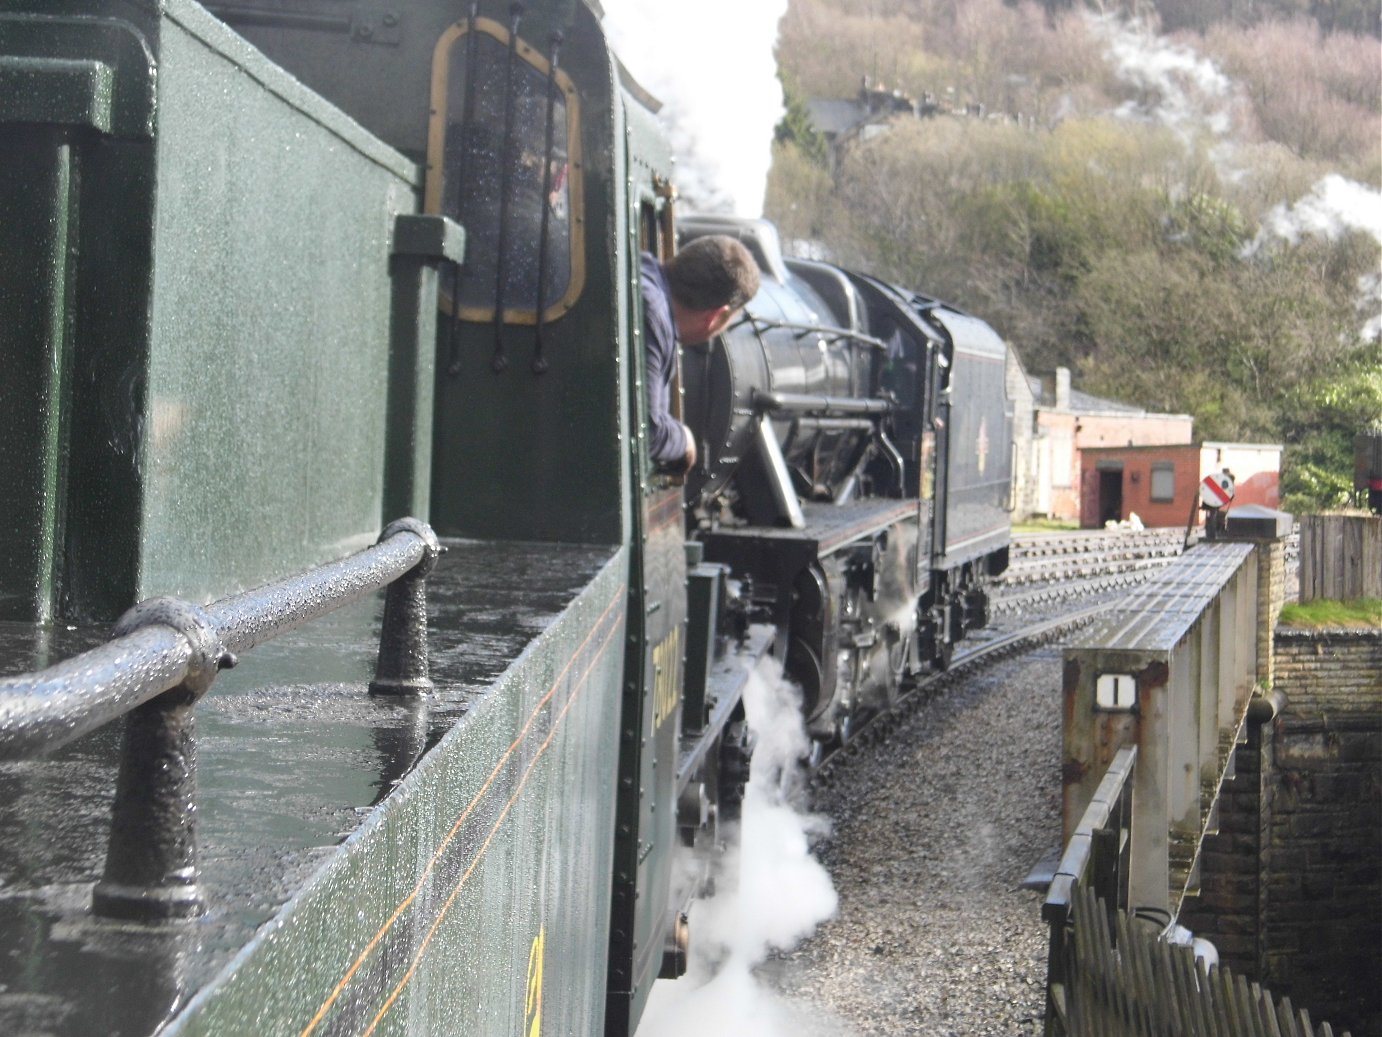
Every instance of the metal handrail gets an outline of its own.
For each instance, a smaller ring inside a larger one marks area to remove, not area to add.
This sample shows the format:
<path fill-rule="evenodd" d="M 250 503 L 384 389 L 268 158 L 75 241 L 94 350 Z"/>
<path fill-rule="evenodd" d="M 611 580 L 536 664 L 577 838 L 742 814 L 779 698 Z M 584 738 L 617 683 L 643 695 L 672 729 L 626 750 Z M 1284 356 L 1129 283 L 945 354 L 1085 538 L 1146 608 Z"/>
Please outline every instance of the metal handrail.
<path fill-rule="evenodd" d="M 889 343 L 879 338 L 849 329 L 824 325 L 773 320 L 746 312 L 725 331 L 732 330 L 746 323 L 753 325 L 755 330 L 786 330 L 798 332 L 798 339 L 813 333 L 832 342 L 846 340 L 885 351 L 889 348 Z"/>
<path fill-rule="evenodd" d="M 1091 801 L 1064 850 L 1040 911 L 1048 927 L 1047 1003 L 1044 1030 L 1045 1037 L 1065 1037 L 1068 1031 L 1068 1004 L 1067 947 L 1074 904 L 1079 888 L 1087 883 L 1111 913 L 1126 906 L 1127 893 L 1124 831 L 1129 822 L 1132 788 L 1138 753 L 1137 746 L 1122 746 L 1113 757 Z"/>
<path fill-rule="evenodd" d="M 199 914 L 203 903 L 196 885 L 195 806 L 195 742 L 192 706 L 210 687 L 219 671 L 235 665 L 236 655 L 388 586 L 373 694 L 419 694 L 431 689 L 427 666 L 425 582 L 442 549 L 428 524 L 409 518 L 390 523 L 374 546 L 295 576 L 201 606 L 173 598 L 154 598 L 133 607 L 117 622 L 110 642 L 39 672 L 0 679 L 0 760 L 28 760 L 127 714 L 104 879 L 94 888 L 93 903 L 98 913 L 141 920 Z"/>
<path fill-rule="evenodd" d="M 234 656 L 362 598 L 407 574 L 437 550 L 435 537 L 424 523 L 404 520 L 389 527 L 374 546 L 301 574 L 220 600 L 203 608 L 165 598 L 137 605 L 118 622 L 115 637 L 107 643 L 36 673 L 0 678 L 0 761 L 24 760 L 56 748 L 115 719 L 210 667 L 216 670 L 234 665 Z"/>

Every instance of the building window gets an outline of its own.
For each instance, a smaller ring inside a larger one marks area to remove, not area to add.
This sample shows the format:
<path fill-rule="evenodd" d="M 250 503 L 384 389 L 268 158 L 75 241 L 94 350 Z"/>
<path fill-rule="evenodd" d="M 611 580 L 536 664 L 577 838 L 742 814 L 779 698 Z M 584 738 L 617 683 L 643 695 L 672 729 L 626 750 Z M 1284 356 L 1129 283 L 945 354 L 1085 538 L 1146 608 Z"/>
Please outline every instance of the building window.
<path fill-rule="evenodd" d="M 1152 464 L 1151 470 L 1150 500 L 1155 503 L 1167 503 L 1174 501 L 1175 475 L 1175 470 L 1173 462 Z"/>

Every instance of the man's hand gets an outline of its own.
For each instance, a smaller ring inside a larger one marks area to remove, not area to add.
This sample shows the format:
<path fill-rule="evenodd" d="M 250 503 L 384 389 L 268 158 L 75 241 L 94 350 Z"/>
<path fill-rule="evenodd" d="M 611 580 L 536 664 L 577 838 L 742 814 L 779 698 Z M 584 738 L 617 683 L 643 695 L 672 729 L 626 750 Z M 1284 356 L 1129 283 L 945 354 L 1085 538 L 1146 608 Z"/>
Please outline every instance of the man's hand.
<path fill-rule="evenodd" d="M 696 439 L 689 427 L 683 424 L 683 429 L 687 446 L 685 457 L 685 471 L 688 472 L 694 467 L 697 457 Z"/>

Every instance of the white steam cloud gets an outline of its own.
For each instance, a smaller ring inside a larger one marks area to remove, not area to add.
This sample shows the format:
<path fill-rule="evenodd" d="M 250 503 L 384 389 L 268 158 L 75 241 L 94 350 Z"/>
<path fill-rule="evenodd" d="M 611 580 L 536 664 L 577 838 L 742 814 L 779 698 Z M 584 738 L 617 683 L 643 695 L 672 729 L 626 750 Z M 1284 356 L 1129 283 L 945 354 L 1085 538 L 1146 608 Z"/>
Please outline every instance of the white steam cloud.
<path fill-rule="evenodd" d="M 1204 138 L 1214 142 L 1209 152 L 1223 178 L 1236 181 L 1250 172 L 1235 163 L 1232 110 L 1240 95 L 1237 86 L 1206 57 L 1152 33 L 1144 26 L 1110 17 L 1090 17 L 1091 29 L 1108 41 L 1108 56 L 1119 78 L 1136 88 L 1140 97 L 1123 105 L 1116 114 L 1170 127 L 1187 147 Z M 1349 231 L 1362 231 L 1382 243 L 1382 193 L 1333 173 L 1319 180 L 1310 193 L 1293 204 L 1279 204 L 1267 214 L 1256 237 L 1243 250 L 1244 258 L 1263 251 L 1273 242 L 1296 244 L 1311 235 L 1333 241 Z M 1360 334 L 1365 342 L 1382 337 L 1382 275 L 1367 275 L 1359 278 L 1356 305 L 1365 322 Z"/>
<path fill-rule="evenodd" d="M 1279 204 L 1267 214 L 1257 235 L 1244 251 L 1247 256 L 1266 249 L 1274 241 L 1284 241 L 1293 246 L 1306 237 L 1320 237 L 1333 242 L 1348 232 L 1363 232 L 1382 245 L 1382 192 L 1335 174 L 1329 174 L 1316 183 L 1310 193 L 1293 204 Z M 1356 305 L 1365 322 L 1359 333 L 1364 342 L 1382 338 L 1382 276 L 1374 274 L 1359 277 Z"/>
<path fill-rule="evenodd" d="M 1263 219 L 1262 236 L 1281 238 L 1294 245 L 1307 236 L 1318 236 L 1333 241 L 1350 231 L 1363 231 L 1382 244 L 1382 192 L 1335 174 L 1329 174 L 1316 183 L 1310 193 L 1292 205 L 1278 205 Z"/>
<path fill-rule="evenodd" d="M 771 156 L 772 133 L 784 110 L 774 51 L 787 0 L 703 0 L 690 6 L 661 0 L 601 0 L 606 13 L 603 24 L 617 54 L 637 80 L 664 103 L 659 116 L 670 136 L 677 165 L 675 181 L 681 195 L 695 210 L 760 217 Z"/>
<path fill-rule="evenodd" d="M 837 896 L 826 871 L 810 852 L 811 839 L 828 831 L 827 819 L 801 812 L 792 805 L 801 799 L 801 760 L 811 747 L 801 721 L 799 691 L 768 669 L 774 663 L 767 663 L 752 675 L 744 695 L 749 722 L 756 739 L 738 846 L 729 851 L 716 877 L 716 895 L 693 905 L 691 916 L 691 958 L 687 975 L 678 981 L 656 983 L 637 1037 L 726 1037 L 743 1034 L 766 1037 L 842 1037 L 850 1032 L 841 1021 L 823 1017 L 818 1007 L 806 1011 L 772 992 L 755 977 L 753 970 L 773 952 L 790 949 L 836 912 Z"/>
<path fill-rule="evenodd" d="M 1154 34 L 1141 25 L 1106 17 L 1092 19 L 1093 30 L 1107 40 L 1109 58 L 1117 75 L 1138 91 L 1139 97 L 1124 104 L 1117 112 L 1122 116 L 1166 125 L 1186 140 L 1205 132 L 1216 138 L 1225 136 L 1232 129 L 1231 106 L 1235 93 L 1233 82 L 1210 61 L 1191 50 Z"/>

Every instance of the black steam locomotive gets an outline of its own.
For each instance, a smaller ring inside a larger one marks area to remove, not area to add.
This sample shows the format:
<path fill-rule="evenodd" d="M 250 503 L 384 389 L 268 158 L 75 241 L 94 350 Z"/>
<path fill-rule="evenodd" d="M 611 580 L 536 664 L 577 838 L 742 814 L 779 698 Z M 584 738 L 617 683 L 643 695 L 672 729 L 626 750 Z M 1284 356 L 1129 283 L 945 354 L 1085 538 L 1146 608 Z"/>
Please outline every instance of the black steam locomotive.
<path fill-rule="evenodd" d="M 988 621 L 987 582 L 1007 567 L 1013 418 L 1004 383 L 1006 347 L 985 323 L 930 298 L 821 262 L 783 258 L 774 227 L 764 222 L 701 217 L 683 221 L 682 234 L 727 233 L 744 240 L 764 271 L 763 287 L 737 326 L 705 348 L 686 351 L 686 418 L 706 448 L 687 488 L 691 535 L 704 544 L 707 559 L 725 564 L 772 620 L 787 673 L 801 686 L 808 728 L 818 744 L 846 737 L 860 714 L 890 706 L 920 668 L 946 668 L 958 640 Z"/>
<path fill-rule="evenodd" d="M 746 779 L 743 691 L 750 669 L 771 653 L 803 689 L 804 720 L 818 745 L 842 738 L 987 618 L 986 579 L 1006 566 L 1011 439 L 1002 343 L 982 322 L 931 299 L 824 263 L 786 260 L 766 223 L 673 217 L 672 159 L 651 100 L 610 52 L 595 4 L 349 0 L 0 0 L 0 357 L 6 365 L 0 463 L 11 496 L 0 520 L 0 664 L 0 819 L 0 1033 L 74 1034 L 633 1034 L 655 979 L 685 968 L 687 891 L 673 884 L 674 852 L 713 853 Z M 739 235 L 760 260 L 764 286 L 736 328 L 683 358 L 681 414 L 700 440 L 702 461 L 683 486 L 655 470 L 648 453 L 637 257 L 707 231 Z M 380 652 L 428 671 L 383 681 L 373 667 L 386 604 L 363 580 L 407 569 L 408 606 L 429 621 L 427 642 Z M 140 601 L 173 597 L 127 617 L 108 646 L 110 623 Z M 361 600 L 256 647 L 340 600 Z"/>

